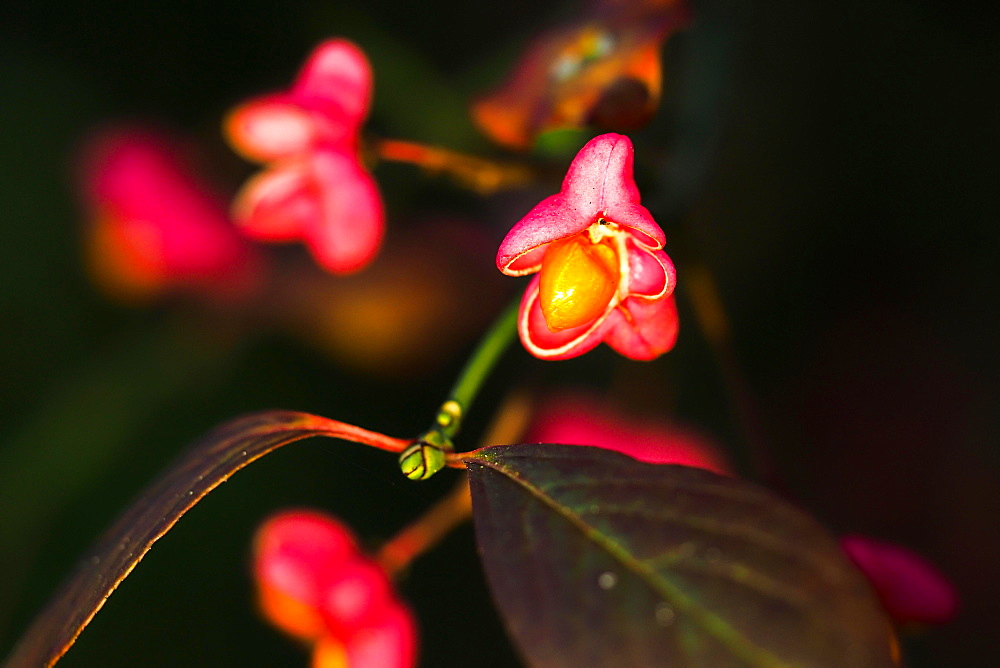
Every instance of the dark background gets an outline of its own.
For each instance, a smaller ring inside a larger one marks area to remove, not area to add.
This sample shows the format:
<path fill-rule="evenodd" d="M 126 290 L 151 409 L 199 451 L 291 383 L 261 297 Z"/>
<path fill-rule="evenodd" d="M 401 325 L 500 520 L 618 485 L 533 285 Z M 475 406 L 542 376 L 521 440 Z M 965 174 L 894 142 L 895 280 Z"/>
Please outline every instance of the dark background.
<path fill-rule="evenodd" d="M 719 279 L 756 429 L 776 459 L 776 483 L 837 533 L 860 532 L 905 544 L 935 562 L 957 585 L 963 606 L 954 623 L 905 640 L 910 665 L 976 665 L 997 654 L 998 546 L 997 266 L 1000 121 L 992 90 L 1000 78 L 997 21 L 974 4 L 886 1 L 695 3 L 697 24 L 666 47 L 667 100 L 650 127 L 634 136 L 644 197 L 665 229 L 683 283 L 684 267 L 703 261 Z M 573 12 L 561 4 L 437 2 L 284 3 L 244 0 L 238 3 L 95 2 L 60 5 L 9 3 L 0 11 L 0 472 L 0 653 L 5 651 L 88 543 L 183 445 L 230 416 L 271 407 L 312 411 L 403 437 L 421 430 L 459 368 L 476 332 L 466 333 L 428 369 L 374 374 L 351 368 L 287 336 L 206 326 L 201 315 L 181 307 L 130 309 L 107 301 L 89 283 L 80 260 L 80 220 L 71 185 L 72 154 L 89 129 L 116 119 L 151 118 L 195 137 L 220 183 L 232 190 L 251 169 L 229 154 L 218 133 L 219 118 L 234 102 L 286 84 L 311 46 L 328 35 L 350 36 L 371 54 L 376 74 L 374 131 L 466 150 L 497 151 L 475 133 L 465 114 L 469 97 L 496 82 L 530 35 Z M 451 485 L 451 475 L 418 486 L 401 478 L 389 456 L 334 442 L 312 441 L 274 454 L 226 483 L 160 542 L 66 655 L 66 665 L 304 665 L 305 655 L 255 617 L 245 552 L 254 527 L 270 511 L 288 505 L 323 506 L 355 525 L 372 545 L 389 536 Z M 676 351 L 649 366 L 620 361 L 604 350 L 561 365 L 542 365 L 515 351 L 479 401 L 486 408 L 514 381 L 606 383 L 647 409 L 675 412 L 732 445 L 745 441 L 746 428 L 682 296 L 683 331 Z M 467 526 L 415 564 L 400 587 L 420 615 L 424 665 L 516 664 L 489 603 Z M 391 238 L 416 210 L 483 220 L 496 243 L 531 202 L 517 195 L 482 201 L 388 165 L 376 172 L 388 200 Z M 472 446 L 488 415 L 476 415 L 463 448 Z"/>

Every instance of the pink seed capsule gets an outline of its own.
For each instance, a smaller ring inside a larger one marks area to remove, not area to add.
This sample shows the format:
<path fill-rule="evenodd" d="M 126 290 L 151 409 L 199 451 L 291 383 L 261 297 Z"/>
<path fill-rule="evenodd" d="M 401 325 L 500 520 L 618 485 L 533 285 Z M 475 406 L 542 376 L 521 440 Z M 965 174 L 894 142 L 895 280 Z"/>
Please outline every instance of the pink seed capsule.
<path fill-rule="evenodd" d="M 339 566 L 334 572 L 328 573 L 320 593 L 319 608 L 330 629 L 337 635 L 344 637 L 373 622 L 391 600 L 392 596 L 391 586 L 384 571 L 366 558 L 356 558 Z"/>
<path fill-rule="evenodd" d="M 958 611 L 958 597 L 953 585 L 947 578 L 923 557 L 899 545 L 860 535 L 848 535 L 841 538 L 842 548 L 867 578 L 890 616 L 899 624 L 942 624 L 952 619 Z"/>
<path fill-rule="evenodd" d="M 326 623 L 320 605 L 322 594 L 335 574 L 346 564 L 356 559 L 358 548 L 350 529 L 328 516 L 310 511 L 289 511 L 273 516 L 259 528 L 254 541 L 254 573 L 259 589 L 259 603 L 264 614 L 272 623 L 294 636 L 312 640 L 326 631 Z"/>

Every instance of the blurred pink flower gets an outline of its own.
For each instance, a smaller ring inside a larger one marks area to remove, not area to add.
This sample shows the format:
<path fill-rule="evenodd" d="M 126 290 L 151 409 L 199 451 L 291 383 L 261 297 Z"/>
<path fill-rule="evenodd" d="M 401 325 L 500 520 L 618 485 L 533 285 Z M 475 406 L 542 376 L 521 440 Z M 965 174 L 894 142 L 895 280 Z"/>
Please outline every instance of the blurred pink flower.
<path fill-rule="evenodd" d="M 524 442 L 589 445 L 617 451 L 641 461 L 659 464 L 676 464 L 702 468 L 724 475 L 735 475 L 724 455 L 711 441 L 694 431 L 670 422 L 630 417 L 614 409 L 594 396 L 582 393 L 563 393 L 543 400 L 536 410 L 523 438 Z M 945 623 L 954 618 L 958 608 L 958 596 L 951 582 L 923 557 L 902 546 L 860 535 L 844 535 L 840 541 L 845 553 L 868 580 L 890 617 L 899 625 L 928 625 Z"/>
<path fill-rule="evenodd" d="M 952 619 L 958 610 L 958 596 L 951 582 L 923 557 L 902 546 L 861 535 L 846 535 L 841 538 L 841 545 L 847 555 L 866 576 L 890 616 L 899 624 L 942 624 Z"/>
<path fill-rule="evenodd" d="M 595 396 L 580 392 L 558 394 L 543 400 L 536 409 L 522 441 L 536 443 L 589 445 L 617 451 L 641 461 L 660 464 L 676 464 L 702 468 L 724 475 L 735 475 L 725 455 L 709 440 L 691 429 L 666 421 L 634 418 L 618 411 Z M 905 547 L 861 535 L 846 535 L 840 538 L 843 551 L 866 577 L 891 618 L 899 625 L 921 625 L 942 624 L 954 618 L 958 608 L 958 595 L 949 580 L 924 558 Z"/>
<path fill-rule="evenodd" d="M 347 40 L 335 39 L 321 43 L 312 53 L 289 90 L 256 98 L 232 110 L 224 124 L 225 134 L 234 149 L 250 160 L 266 164 L 265 170 L 247 182 L 234 200 L 234 217 L 248 235 L 269 242 L 303 240 L 321 266 L 334 274 L 354 273 L 367 265 L 378 252 L 384 230 L 384 210 L 375 181 L 360 162 L 360 129 L 368 113 L 372 91 L 372 73 L 366 57 L 359 48 Z"/>
<path fill-rule="evenodd" d="M 287 633 L 313 644 L 313 666 L 328 668 L 345 665 L 355 668 L 401 668 L 415 665 L 417 641 L 416 625 L 411 612 L 396 596 L 388 577 L 377 564 L 361 552 L 351 530 L 331 516 L 316 511 L 296 510 L 276 514 L 259 528 L 254 541 L 254 575 L 257 583 L 260 608 L 269 621 Z"/>
<path fill-rule="evenodd" d="M 706 469 L 724 475 L 734 475 L 725 456 L 710 440 L 693 430 L 665 420 L 639 419 L 619 412 L 594 396 L 578 393 L 566 393 L 549 398 L 541 402 L 523 439 L 527 442 L 590 445 L 617 451 L 644 462 L 660 464 L 676 464 Z"/>
<path fill-rule="evenodd" d="M 677 311 L 672 295 L 675 282 L 675 268 L 663 249 L 665 234 L 642 205 L 633 177 L 633 146 L 626 136 L 609 133 L 596 137 L 581 149 L 570 165 L 560 192 L 543 200 L 513 227 L 501 244 L 496 260 L 498 268 L 507 275 L 518 276 L 540 272 L 528 287 L 521 304 L 519 323 L 520 339 L 531 354 L 543 359 L 565 359 L 585 353 L 603 341 L 625 356 L 640 360 L 650 360 L 674 347 L 678 328 Z"/>
<path fill-rule="evenodd" d="M 198 180 L 180 158 L 181 148 L 160 133 L 140 127 L 125 127 L 98 134 L 84 148 L 80 165 L 80 186 L 90 220 L 87 232 L 89 266 L 97 282 L 114 296 L 128 300 L 147 299 L 175 292 L 191 292 L 220 299 L 236 299 L 247 294 L 260 282 L 263 260 L 228 220 L 223 199 Z"/>

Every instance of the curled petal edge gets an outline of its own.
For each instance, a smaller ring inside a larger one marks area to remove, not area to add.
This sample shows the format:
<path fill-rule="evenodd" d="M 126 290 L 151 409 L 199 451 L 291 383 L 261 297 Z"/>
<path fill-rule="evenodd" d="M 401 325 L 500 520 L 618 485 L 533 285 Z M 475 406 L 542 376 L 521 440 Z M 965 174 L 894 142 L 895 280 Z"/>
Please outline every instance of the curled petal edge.
<path fill-rule="evenodd" d="M 539 271 L 544 253 L 549 243 L 584 231 L 596 218 L 574 208 L 566 199 L 562 193 L 547 197 L 529 211 L 510 231 L 502 242 L 497 255 L 497 267 L 506 275 L 519 276 Z"/>
<path fill-rule="evenodd" d="M 650 251 L 637 244 L 628 249 L 630 271 L 628 289 L 628 295 L 645 299 L 655 300 L 664 298 L 672 294 L 676 284 L 676 271 L 672 261 L 663 250 Z"/>

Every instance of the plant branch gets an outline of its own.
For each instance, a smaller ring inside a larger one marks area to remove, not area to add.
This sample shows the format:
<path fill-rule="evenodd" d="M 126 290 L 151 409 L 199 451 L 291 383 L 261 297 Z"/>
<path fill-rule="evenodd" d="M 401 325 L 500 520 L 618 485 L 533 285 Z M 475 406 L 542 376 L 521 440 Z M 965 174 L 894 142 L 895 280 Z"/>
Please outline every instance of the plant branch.
<path fill-rule="evenodd" d="M 390 577 L 394 577 L 411 563 L 413 559 L 434 546 L 456 527 L 471 516 L 471 498 L 467 476 L 462 476 L 453 490 L 446 496 L 438 500 L 428 511 L 397 534 L 391 540 L 384 544 L 374 558 Z"/>
<path fill-rule="evenodd" d="M 118 586 L 129 574 L 157 540 L 169 531 L 183 515 L 215 488 L 245 466 L 284 445 L 313 436 L 326 436 L 363 444 L 391 452 L 401 452 L 410 442 L 311 414 L 286 411 L 274 411 L 247 415 L 220 426 L 182 454 L 160 478 L 139 495 L 120 518 L 85 555 L 74 572 L 32 623 L 4 664 L 8 668 L 51 666 L 65 653 Z"/>
<path fill-rule="evenodd" d="M 454 151 L 410 141 L 391 139 L 378 139 L 373 142 L 374 151 L 381 160 L 413 164 L 430 173 L 443 173 L 448 175 L 458 184 L 472 190 L 481 195 L 488 195 L 503 189 L 520 186 L 533 181 L 533 172 L 525 166 L 508 163 L 499 163 L 491 160 Z"/>
<path fill-rule="evenodd" d="M 743 438 L 750 452 L 743 459 L 758 479 L 773 483 L 776 479 L 776 470 L 772 456 L 767 446 L 758 406 L 739 365 L 732 343 L 731 328 L 713 275 L 705 265 L 699 264 L 687 268 L 684 282 L 698 325 L 714 354 L 733 403 L 733 407 L 743 431 Z"/>
<path fill-rule="evenodd" d="M 449 464 L 446 454 L 454 450 L 452 441 L 457 434 L 464 418 L 487 377 L 516 336 L 520 296 L 507 306 L 480 341 L 450 391 L 447 399 L 441 405 L 430 429 L 419 437 L 400 457 L 400 466 L 405 476 L 416 480 L 425 479 Z"/>

